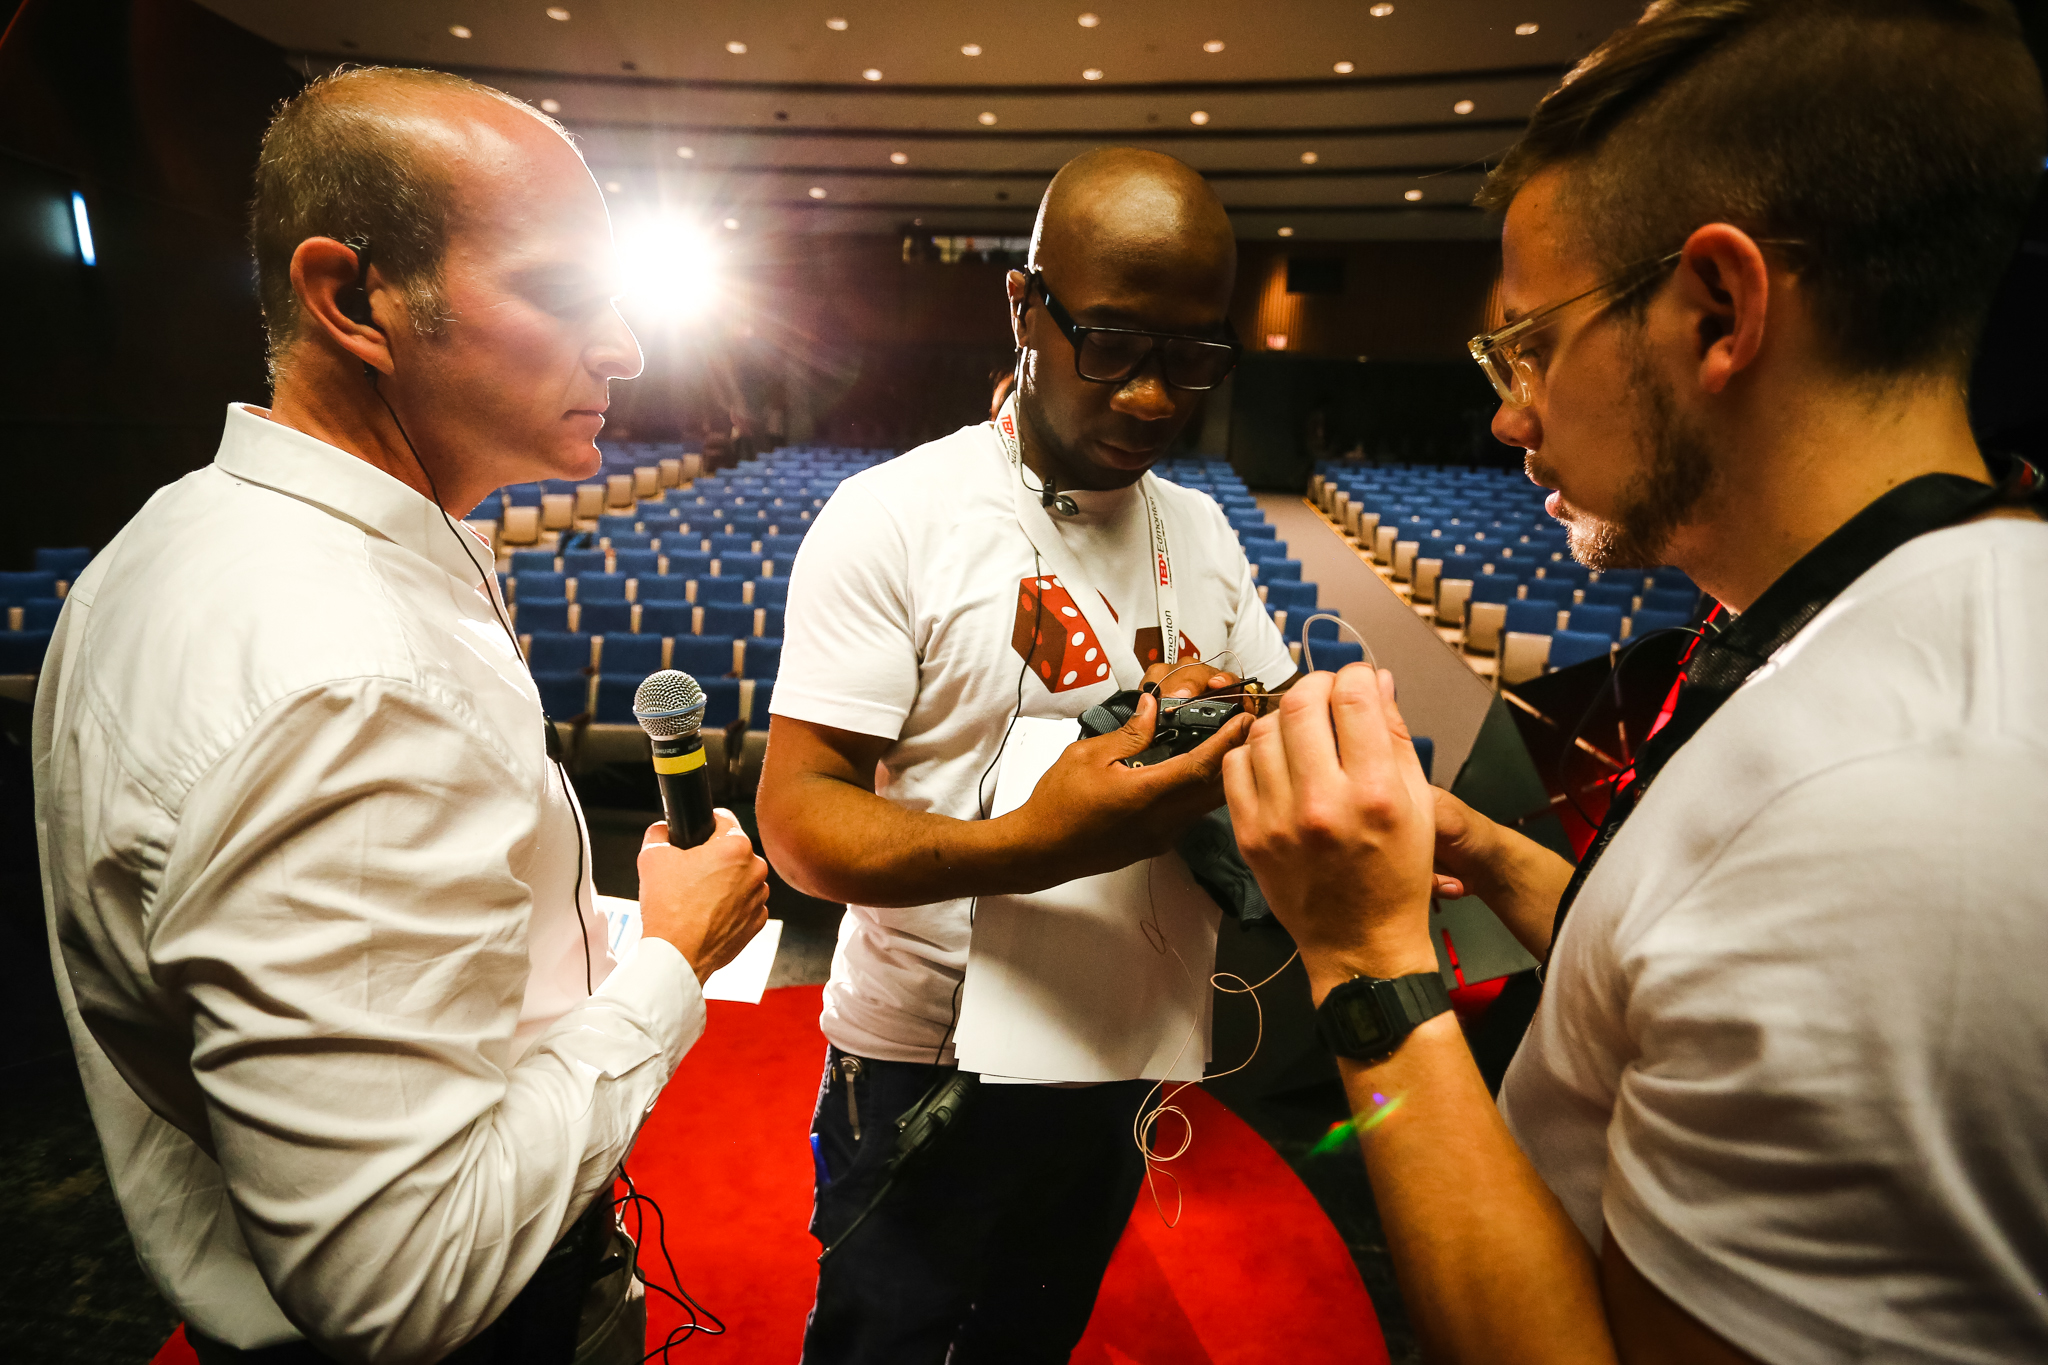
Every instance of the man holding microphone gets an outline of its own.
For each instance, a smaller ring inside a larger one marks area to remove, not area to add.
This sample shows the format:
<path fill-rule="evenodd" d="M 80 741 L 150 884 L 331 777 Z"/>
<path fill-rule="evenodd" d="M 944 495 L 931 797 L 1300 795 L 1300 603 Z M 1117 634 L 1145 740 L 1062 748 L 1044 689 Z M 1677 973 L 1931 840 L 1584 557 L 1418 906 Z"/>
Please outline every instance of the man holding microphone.
<path fill-rule="evenodd" d="M 1676 0 L 1607 40 L 1544 102 L 1482 196 L 1503 212 L 1505 328 L 1471 344 L 1503 399 L 1494 433 L 1523 448 L 1580 560 L 1599 569 L 1677 564 L 1718 601 L 1656 730 L 1631 754 L 1597 839 L 1576 868 L 1424 781 L 1386 676 L 1362 665 L 1305 680 L 1224 764 L 1239 844 L 1306 963 L 1323 1033 L 1338 1056 L 1406 1302 L 1431 1358 L 1454 1362 L 2018 1361 L 2048 1359 L 2048 1018 L 2038 982 L 2048 922 L 2036 847 L 2048 814 L 2048 637 L 2036 626 L 2048 579 L 2039 474 L 1978 451 L 1965 402 L 1971 353 L 2040 176 L 2048 109 L 2014 15 L 2000 0 Z M 1427 926 L 1431 893 L 1480 895 L 1546 968 L 1541 1004 L 1494 1104 L 1445 1004 Z"/>
<path fill-rule="evenodd" d="M 216 462 L 161 491 L 73 586 L 39 687 L 35 731 L 38 826 L 58 976 L 107 1165 L 139 1253 L 205 1364 L 638 1362 L 645 1316 L 611 1209 L 611 1187 L 644 1118 L 706 1019 L 700 981 L 734 955 L 765 918 L 765 867 L 727 813 L 702 847 L 675 850 L 657 824 L 640 854 L 641 946 L 615 961 L 593 897 L 582 818 L 497 593 L 488 551 L 456 519 L 504 483 L 592 473 L 610 380 L 638 372 L 638 346 L 615 311 L 611 235 L 602 194 L 559 127 L 503 94 L 435 72 L 356 70 L 317 81 L 281 108 L 262 145 L 253 233 L 275 385 L 271 409 L 233 406 Z"/>

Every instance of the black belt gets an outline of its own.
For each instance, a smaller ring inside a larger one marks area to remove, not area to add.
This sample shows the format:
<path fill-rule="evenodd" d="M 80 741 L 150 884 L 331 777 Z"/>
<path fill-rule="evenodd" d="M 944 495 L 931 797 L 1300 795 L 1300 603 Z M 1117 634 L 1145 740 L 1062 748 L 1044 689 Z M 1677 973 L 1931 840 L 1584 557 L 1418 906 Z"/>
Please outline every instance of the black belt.
<path fill-rule="evenodd" d="M 620 1267 L 605 1265 L 612 1229 L 612 1202 L 607 1191 L 603 1191 L 549 1252 L 526 1285 L 496 1319 L 477 1336 L 441 1360 L 440 1365 L 570 1365 L 574 1357 L 583 1307 L 592 1284 Z M 332 1359 L 302 1340 L 253 1349 L 234 1348 L 205 1336 L 187 1325 L 187 1337 L 202 1365 L 332 1365 Z"/>

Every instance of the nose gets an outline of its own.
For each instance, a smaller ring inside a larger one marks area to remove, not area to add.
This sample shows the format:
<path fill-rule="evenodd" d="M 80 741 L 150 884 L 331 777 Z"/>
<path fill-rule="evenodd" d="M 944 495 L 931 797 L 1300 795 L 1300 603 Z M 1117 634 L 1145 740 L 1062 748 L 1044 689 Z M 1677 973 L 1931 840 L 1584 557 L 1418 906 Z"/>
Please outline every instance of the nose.
<path fill-rule="evenodd" d="M 1525 449 L 1535 449 L 1541 445 L 1541 426 L 1532 407 L 1516 407 L 1502 402 L 1489 427 L 1497 440 L 1504 444 Z"/>
<path fill-rule="evenodd" d="M 630 379 L 639 375 L 644 367 L 643 353 L 632 330 L 614 306 L 606 310 L 599 334 L 585 353 L 585 364 L 590 371 L 605 379 Z"/>
<path fill-rule="evenodd" d="M 1175 410 L 1174 397 L 1158 372 L 1151 356 L 1137 373 L 1116 389 L 1111 401 L 1111 407 L 1122 414 L 1146 421 L 1158 421 L 1173 417 Z"/>

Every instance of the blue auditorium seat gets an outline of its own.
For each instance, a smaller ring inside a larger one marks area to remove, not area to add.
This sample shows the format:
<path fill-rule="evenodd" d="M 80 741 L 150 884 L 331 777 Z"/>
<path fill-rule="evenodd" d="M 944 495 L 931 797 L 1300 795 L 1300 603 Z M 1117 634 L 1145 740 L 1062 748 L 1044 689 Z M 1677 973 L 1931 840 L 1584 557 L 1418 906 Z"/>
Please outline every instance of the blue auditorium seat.
<path fill-rule="evenodd" d="M 1520 582 L 1512 574 L 1497 572 L 1490 575 L 1482 575 L 1473 579 L 1473 588 L 1469 600 L 1473 602 L 1504 603 L 1516 601 Z"/>
<path fill-rule="evenodd" d="M 671 667 L 687 673 L 701 681 L 710 678 L 725 676 L 733 672 L 733 637 L 728 635 L 677 635 L 672 640 Z"/>
<path fill-rule="evenodd" d="M 1269 610 L 1285 610 L 1292 616 L 1298 613 L 1312 612 L 1318 600 L 1317 584 L 1294 581 L 1277 581 L 1268 585 L 1266 600 Z"/>
<path fill-rule="evenodd" d="M 53 632 L 46 630 L 25 630 L 19 631 L 0 631 L 0 675 L 26 675 L 39 673 Z"/>
<path fill-rule="evenodd" d="M 51 571 L 28 571 L 24 572 L 0 572 L 0 605 L 24 605 L 29 599 L 55 597 L 58 575 Z"/>
<path fill-rule="evenodd" d="M 1503 630 L 1512 632 L 1549 635 L 1557 630 L 1557 609 L 1554 603 L 1532 599 L 1507 602 Z"/>
<path fill-rule="evenodd" d="M 1698 603 L 1697 591 L 1682 588 L 1674 589 L 1660 587 L 1647 590 L 1642 595 L 1641 601 L 1644 609 L 1660 611 L 1680 611 L 1691 617 Z"/>
<path fill-rule="evenodd" d="M 1630 619 L 1630 637 L 1633 641 L 1656 631 L 1683 628 L 1691 623 L 1690 613 L 1659 610 L 1646 607 L 1635 611 Z"/>
<path fill-rule="evenodd" d="M 782 638 L 784 633 L 785 608 L 781 606 L 768 606 L 762 609 L 764 624 L 760 633 L 762 638 Z"/>
<path fill-rule="evenodd" d="M 742 532 L 733 534 L 722 533 L 711 536 L 711 554 L 717 558 L 733 558 L 760 557 L 760 551 L 756 548 L 759 537 L 749 533 Z"/>
<path fill-rule="evenodd" d="M 579 631 L 592 634 L 631 634 L 633 605 L 621 600 L 578 601 L 577 626 Z"/>
<path fill-rule="evenodd" d="M 543 492 L 539 484 L 528 483 L 507 486 L 503 491 L 507 505 L 515 507 L 526 506 L 540 507 Z"/>
<path fill-rule="evenodd" d="M 589 575 L 606 575 L 609 571 L 609 556 L 602 549 L 566 550 L 561 557 L 563 571 L 566 576 L 580 579 Z M 582 590 L 579 583 L 578 596 L 582 597 Z"/>
<path fill-rule="evenodd" d="M 1649 575 L 1649 585 L 1661 590 L 1682 590 L 1697 594 L 1699 590 L 1694 582 L 1682 571 L 1668 566 L 1651 571 Z"/>
<path fill-rule="evenodd" d="M 635 577 L 635 600 L 642 603 L 653 602 L 678 602 L 688 600 L 690 579 L 673 574 L 663 575 L 650 573 Z"/>
<path fill-rule="evenodd" d="M 528 656 L 529 667 L 536 673 L 561 673 L 590 669 L 593 657 L 592 636 L 586 633 L 572 633 L 564 631 L 537 630 L 530 632 Z"/>
<path fill-rule="evenodd" d="M 1416 736 L 1411 739 L 1421 768 L 1426 778 L 1432 777 L 1434 750 L 1433 738 Z"/>
<path fill-rule="evenodd" d="M 754 608 L 742 605 L 711 604 L 702 606 L 703 618 L 702 633 L 706 635 L 751 636 L 754 632 Z"/>
<path fill-rule="evenodd" d="M 691 632 L 695 608 L 688 602 L 677 600 L 644 601 L 639 607 L 639 629 L 641 634 L 661 637 L 688 636 Z"/>
<path fill-rule="evenodd" d="M 1619 607 L 1596 605 L 1578 605 L 1569 610 L 1566 629 L 1573 632 L 1596 633 L 1604 635 L 1611 640 L 1618 639 L 1623 612 Z"/>
<path fill-rule="evenodd" d="M 1560 561 L 1552 561 L 1542 566 L 1543 575 L 1546 579 L 1570 582 L 1576 587 L 1584 587 L 1589 583 L 1590 571 L 1583 565 L 1569 559 Z"/>
<path fill-rule="evenodd" d="M 660 571 L 660 557 L 654 550 L 640 549 L 615 549 L 613 558 L 615 571 L 626 578 L 643 579 L 659 576 Z"/>
<path fill-rule="evenodd" d="M 551 631 L 567 632 L 568 628 L 569 603 L 565 597 L 533 597 L 513 602 L 512 606 L 514 623 L 520 632 Z"/>
<path fill-rule="evenodd" d="M 617 534 L 631 534 L 636 533 L 638 518 L 635 514 L 605 513 L 598 517 L 597 534 L 601 537 L 607 537 Z"/>
<path fill-rule="evenodd" d="M 761 552 L 763 556 L 781 562 L 793 562 L 800 547 L 803 538 L 801 534 L 780 534 L 761 537 Z"/>
<path fill-rule="evenodd" d="M 737 605 L 744 601 L 746 580 L 736 577 L 706 577 L 698 581 L 696 599 L 699 604 Z"/>
<path fill-rule="evenodd" d="M 757 578 L 753 580 L 753 604 L 759 606 L 786 606 L 790 578 L 785 574 L 778 576 Z"/>
<path fill-rule="evenodd" d="M 707 703 L 702 726 L 708 730 L 720 730 L 740 718 L 740 702 L 741 684 L 739 678 L 721 677 L 698 678 L 698 680 L 706 695 Z"/>
<path fill-rule="evenodd" d="M 75 581 L 91 561 L 94 552 L 87 547 L 64 548 L 44 548 L 35 548 L 33 566 L 36 571 L 52 573 L 59 579 L 66 582 Z"/>
<path fill-rule="evenodd" d="M 578 602 L 622 602 L 626 600 L 626 576 L 621 574 L 602 572 L 586 572 L 575 575 L 576 587 L 575 597 Z"/>
<path fill-rule="evenodd" d="M 644 677 L 622 674 L 610 676 L 599 676 L 596 680 L 596 704 L 593 718 L 596 722 L 606 724 L 639 725 L 632 709 L 633 699 Z"/>
<path fill-rule="evenodd" d="M 748 724 L 749 731 L 766 732 L 770 726 L 772 699 L 775 685 L 773 679 L 762 679 L 755 682 Z"/>
<path fill-rule="evenodd" d="M 515 571 L 512 576 L 513 600 L 530 599 L 552 600 L 566 597 L 566 575 L 559 572 L 533 572 Z"/>
<path fill-rule="evenodd" d="M 1252 542 L 1277 542 L 1277 528 L 1262 523 L 1257 525 L 1240 526 L 1235 529 L 1241 544 L 1248 545 Z"/>
<path fill-rule="evenodd" d="M 1600 582 L 1588 585 L 1584 591 L 1584 601 L 1589 604 L 1616 608 L 1626 615 L 1633 607 L 1638 588 L 1624 582 L 1609 582 L 1604 579 Z"/>
<path fill-rule="evenodd" d="M 1451 554 L 1443 558 L 1438 581 L 1453 579 L 1467 579 L 1476 582 L 1482 577 L 1486 560 L 1480 556 L 1471 554 Z"/>
<path fill-rule="evenodd" d="M 1347 639 L 1323 639 L 1317 638 L 1304 645 L 1302 665 L 1306 670 L 1335 672 L 1352 663 L 1362 662 L 1364 658 L 1363 647 L 1355 641 Z"/>
<path fill-rule="evenodd" d="M 668 539 L 664 537 L 662 553 L 668 562 L 668 576 L 685 579 L 709 578 L 711 570 L 711 555 L 690 550 L 679 550 L 671 547 Z M 696 544 L 694 539 L 688 543 Z"/>
<path fill-rule="evenodd" d="M 554 551 L 550 549 L 516 550 L 511 553 L 510 567 L 512 575 L 551 574 L 558 571 L 558 562 Z"/>
<path fill-rule="evenodd" d="M 1243 548 L 1247 558 L 1255 563 L 1267 559 L 1283 559 L 1289 556 L 1285 544 L 1275 541 L 1258 540 L 1243 543 Z"/>
<path fill-rule="evenodd" d="M 640 680 L 662 668 L 662 637 L 657 634 L 644 633 L 636 634 L 625 633 L 605 635 L 599 647 L 598 670 L 600 676 L 628 676 Z"/>
<path fill-rule="evenodd" d="M 1524 594 L 1527 599 L 1546 601 L 1558 607 L 1568 607 L 1574 603 L 1575 588 L 1568 580 L 1546 578 L 1527 580 L 1524 584 Z"/>
<path fill-rule="evenodd" d="M 55 627 L 63 605 L 62 599 L 51 597 L 27 600 L 23 605 L 24 614 L 23 625 L 24 630 L 50 630 Z"/>
<path fill-rule="evenodd" d="M 777 675 L 783 643 L 781 639 L 749 638 L 744 641 L 741 676 L 756 679 L 772 679 Z"/>
<path fill-rule="evenodd" d="M 1611 637 L 1599 633 L 1569 630 L 1561 630 L 1552 634 L 1547 666 L 1549 671 L 1554 671 L 1593 659 L 1606 657 L 1612 649 L 1613 641 Z"/>
<path fill-rule="evenodd" d="M 631 535 L 615 536 L 609 538 L 610 547 L 615 553 L 624 552 L 651 552 L 654 548 L 654 535 L 645 533 L 636 533 Z"/>
<path fill-rule="evenodd" d="M 1301 562 L 1294 559 L 1277 558 L 1255 560 L 1258 582 L 1262 584 L 1270 584 L 1276 581 L 1299 581 L 1301 577 Z"/>
<path fill-rule="evenodd" d="M 579 670 L 552 672 L 535 671 L 533 677 L 539 694 L 542 711 L 548 719 L 558 722 L 573 721 L 589 709 L 590 678 L 587 672 Z"/>

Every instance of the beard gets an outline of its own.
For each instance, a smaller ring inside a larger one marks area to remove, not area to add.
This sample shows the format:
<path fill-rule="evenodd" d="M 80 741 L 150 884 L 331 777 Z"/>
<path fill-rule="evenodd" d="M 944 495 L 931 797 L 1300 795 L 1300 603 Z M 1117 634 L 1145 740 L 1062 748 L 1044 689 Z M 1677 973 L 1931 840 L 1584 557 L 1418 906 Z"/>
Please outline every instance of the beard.
<path fill-rule="evenodd" d="M 1651 371 L 1640 355 L 1629 378 L 1630 387 L 1642 397 L 1635 443 L 1647 456 L 1646 462 L 1623 490 L 1616 511 L 1604 520 L 1564 504 L 1570 551 L 1574 559 L 1592 570 L 1656 568 L 1667 563 L 1671 541 L 1715 485 L 1717 470 L 1710 448 L 1696 427 L 1678 413 L 1669 382 Z M 1531 479 L 1554 488 L 1559 483 L 1530 451 L 1524 458 Z"/>

